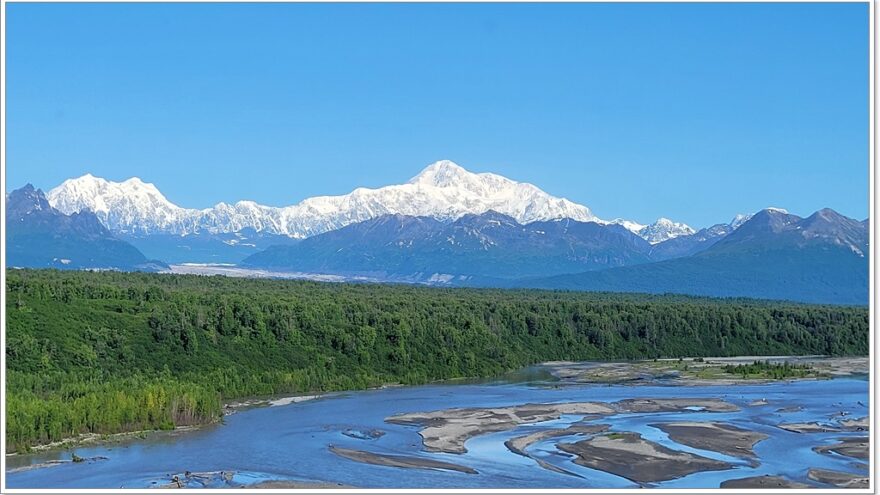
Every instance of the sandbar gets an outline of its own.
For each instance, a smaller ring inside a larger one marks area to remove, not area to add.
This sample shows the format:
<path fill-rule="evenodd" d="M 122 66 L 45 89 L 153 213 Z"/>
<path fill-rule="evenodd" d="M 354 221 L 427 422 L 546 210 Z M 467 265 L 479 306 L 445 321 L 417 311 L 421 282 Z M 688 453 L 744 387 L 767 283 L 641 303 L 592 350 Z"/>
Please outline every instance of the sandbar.
<path fill-rule="evenodd" d="M 355 461 L 370 464 L 393 467 L 416 469 L 426 469 L 455 471 L 470 474 L 477 474 L 477 471 L 469 467 L 463 466 L 456 464 L 419 457 L 398 455 L 381 454 L 358 450 L 350 449 L 334 446 L 330 446 L 329 450 L 335 454 Z"/>
<path fill-rule="evenodd" d="M 717 452 L 734 457 L 754 458 L 753 445 L 769 437 L 766 434 L 742 429 L 726 423 L 704 422 L 679 422 L 675 423 L 649 424 L 668 434 L 669 438 L 675 442 L 695 448 Z"/>
<path fill-rule="evenodd" d="M 672 450 L 644 439 L 638 433 L 627 432 L 601 435 L 574 443 L 558 443 L 558 449 L 578 456 L 573 462 L 583 466 L 611 473 L 639 483 L 647 483 L 671 480 L 697 472 L 730 469 L 731 464 L 685 452 Z"/>
<path fill-rule="evenodd" d="M 790 480 L 779 476 L 765 475 L 726 480 L 720 484 L 720 488 L 727 489 L 776 489 L 799 488 L 815 488 L 810 485 Z"/>
<path fill-rule="evenodd" d="M 830 484 L 840 488 L 869 488 L 869 476 L 861 475 L 837 471 L 815 468 L 808 470 L 808 477 L 813 480 L 823 483 Z"/>

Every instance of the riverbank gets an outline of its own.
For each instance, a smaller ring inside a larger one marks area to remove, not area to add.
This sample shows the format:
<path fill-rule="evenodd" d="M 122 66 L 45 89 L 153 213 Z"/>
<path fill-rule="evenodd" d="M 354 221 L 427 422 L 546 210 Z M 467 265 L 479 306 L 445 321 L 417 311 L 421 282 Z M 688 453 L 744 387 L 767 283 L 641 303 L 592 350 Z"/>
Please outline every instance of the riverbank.
<path fill-rule="evenodd" d="M 736 357 L 708 357 L 623 361 L 571 362 L 565 361 L 547 362 L 540 364 L 563 384 L 580 384 L 599 383 L 641 385 L 662 382 L 680 386 L 741 385 L 786 380 L 825 379 L 842 376 L 868 374 L 871 360 L 866 356 L 838 357 L 816 356 L 740 356 Z"/>
<path fill-rule="evenodd" d="M 450 383 L 345 393 L 278 406 L 247 407 L 228 417 L 222 426 L 197 430 L 170 441 L 151 437 L 117 445 L 84 447 L 75 451 L 82 459 L 107 457 L 93 462 L 52 462 L 71 459 L 70 453 L 44 453 L 14 458 L 7 473 L 8 487 L 141 488 L 179 482 L 186 488 L 217 488 L 308 484 L 323 487 L 357 486 L 364 488 L 633 488 L 638 486 L 664 488 L 716 488 L 725 481 L 756 477 L 755 483 L 776 483 L 829 488 L 842 484 L 857 486 L 867 477 L 868 466 L 860 457 L 867 444 L 867 409 L 860 404 L 868 399 L 868 382 L 861 378 L 781 381 L 740 386 L 678 387 L 661 384 L 634 387 L 624 384 L 551 387 L 554 381 L 537 373 L 517 382 L 493 380 L 476 383 Z M 827 431 L 806 428 L 802 434 L 780 427 L 797 423 L 822 425 Z M 446 450 L 433 452 L 425 443 Z"/>
<path fill-rule="evenodd" d="M 736 385 L 798 380 L 819 379 L 850 375 L 867 374 L 870 362 L 866 357 L 782 356 L 742 356 L 728 357 L 640 360 L 632 361 L 546 362 L 536 365 L 537 369 L 545 370 L 558 381 L 553 386 L 572 384 L 606 384 L 645 385 L 660 383 L 685 386 Z M 176 435 L 222 422 L 224 417 L 255 407 L 274 407 L 323 398 L 339 392 L 324 393 L 308 393 L 253 396 L 228 400 L 222 404 L 222 416 L 214 420 L 201 424 L 176 427 L 170 430 L 141 430 L 108 434 L 87 433 L 53 442 L 30 446 L 29 452 L 42 452 L 54 450 L 66 450 L 93 445 L 118 443 L 135 439 L 143 439 L 151 435 Z M 796 362 L 810 367 L 811 376 L 778 378 L 737 378 L 723 372 L 723 367 L 748 364 L 757 361 L 766 361 L 772 363 Z M 505 425 L 483 425 L 470 432 L 463 432 L 463 441 L 473 435 L 490 431 L 494 428 L 509 429 L 517 423 Z M 796 431 L 830 431 L 827 426 L 792 424 L 781 427 Z M 856 431 L 867 428 L 867 418 L 863 418 L 859 424 L 843 422 L 840 431 Z M 432 383 L 477 383 L 488 378 L 470 377 L 436 381 Z M 372 390 L 404 386 L 390 383 L 360 390 Z M 20 452 L 8 451 L 6 456 L 13 456 Z M 404 422 L 409 419 L 403 417 L 392 421 Z M 441 447 L 436 451 L 448 451 Z"/>
<path fill-rule="evenodd" d="M 7 296 L 16 303 L 7 307 L 6 448 L 21 450 L 83 432 L 120 432 L 129 429 L 162 428 L 215 421 L 222 413 L 221 400 L 282 392 L 314 393 L 363 389 L 385 383 L 421 384 L 462 376 L 492 377 L 536 362 L 565 356 L 571 359 L 624 359 L 643 356 L 676 356 L 682 354 L 723 354 L 727 348 L 746 354 L 868 354 L 868 308 L 815 306 L 773 301 L 757 301 L 623 294 L 423 288 L 397 285 L 341 284 L 185 275 L 11 269 L 6 271 Z M 718 322 L 738 321 L 733 333 Z"/>
<path fill-rule="evenodd" d="M 108 434 L 87 433 L 53 442 L 31 446 L 26 453 L 35 453 L 70 450 L 77 448 L 99 445 L 111 445 L 131 441 L 162 437 L 174 437 L 219 423 L 220 421 L 196 425 L 181 426 L 168 430 L 157 429 L 147 430 L 140 430 Z M 7 452 L 5 456 L 10 457 L 24 454 L 23 452 Z"/>

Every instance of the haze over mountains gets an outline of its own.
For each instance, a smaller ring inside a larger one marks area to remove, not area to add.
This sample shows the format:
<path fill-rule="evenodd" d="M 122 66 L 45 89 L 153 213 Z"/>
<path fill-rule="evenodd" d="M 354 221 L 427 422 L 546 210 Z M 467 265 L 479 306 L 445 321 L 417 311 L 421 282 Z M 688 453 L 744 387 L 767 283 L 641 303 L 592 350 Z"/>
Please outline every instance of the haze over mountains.
<path fill-rule="evenodd" d="M 696 231 L 687 225 L 662 218 L 649 226 L 622 219 L 604 220 L 596 217 L 588 207 L 548 194 L 537 187 L 488 173 L 474 174 L 447 160 L 430 165 L 404 184 L 372 189 L 359 188 L 346 195 L 309 198 L 293 206 L 276 208 L 245 201 L 199 210 L 180 207 L 167 200 L 155 186 L 133 178 L 118 184 L 88 175 L 63 182 L 40 201 L 41 193 L 25 188 L 7 198 L 27 197 L 57 220 L 40 223 L 42 229 L 62 229 L 76 218 L 92 219 L 94 235 L 106 242 L 127 242 L 143 252 L 141 261 L 68 262 L 61 268 L 104 267 L 141 270 L 147 257 L 174 263 L 234 263 L 246 268 L 391 281 L 449 285 L 554 288 L 755 297 L 852 304 L 867 303 L 868 225 L 825 208 L 804 219 L 773 207 Z M 47 243 L 57 242 L 58 235 L 42 238 Z M 9 259 L 28 260 L 24 252 Z M 44 259 L 33 266 L 47 266 Z"/>

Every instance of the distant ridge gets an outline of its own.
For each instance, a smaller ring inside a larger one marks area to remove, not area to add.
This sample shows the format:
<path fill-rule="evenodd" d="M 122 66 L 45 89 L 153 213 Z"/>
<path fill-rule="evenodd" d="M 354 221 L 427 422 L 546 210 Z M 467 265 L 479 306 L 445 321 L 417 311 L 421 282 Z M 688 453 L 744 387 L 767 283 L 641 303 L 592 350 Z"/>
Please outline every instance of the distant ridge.
<path fill-rule="evenodd" d="M 841 215 L 830 209 L 821 209 L 805 219 L 780 209 L 770 208 L 761 211 L 706 249 L 686 257 L 642 265 L 518 281 L 515 286 L 596 291 L 675 293 L 723 297 L 747 297 L 790 300 L 805 302 L 863 305 L 868 304 L 868 232 L 866 224 Z"/>
<path fill-rule="evenodd" d="M 248 229 L 261 233 L 301 239 L 386 215 L 402 215 L 428 217 L 447 222 L 456 220 L 466 215 L 495 211 L 511 217 L 521 224 L 567 218 L 580 222 L 619 223 L 652 243 L 695 232 L 689 226 L 663 218 L 648 226 L 621 219 L 608 221 L 597 218 L 588 207 L 548 194 L 534 185 L 515 181 L 492 173 L 472 173 L 450 160 L 441 160 L 428 166 L 404 184 L 386 186 L 376 189 L 358 188 L 346 195 L 312 197 L 288 207 L 268 207 L 249 201 L 240 201 L 233 204 L 221 203 L 203 210 L 183 208 L 170 202 L 155 185 L 133 178 L 118 183 L 89 175 L 67 180 L 46 195 L 52 206 L 67 214 L 89 209 L 113 232 L 129 235 L 171 234 L 176 235 L 233 233 Z"/>
<path fill-rule="evenodd" d="M 114 237 L 98 220 L 92 212 L 86 211 L 66 215 L 51 207 L 42 191 L 29 184 L 10 193 L 6 198 L 6 240 L 7 266 L 16 267 L 75 269 L 104 269 L 153 271 L 168 267 L 163 263 L 149 260 L 135 247 Z"/>

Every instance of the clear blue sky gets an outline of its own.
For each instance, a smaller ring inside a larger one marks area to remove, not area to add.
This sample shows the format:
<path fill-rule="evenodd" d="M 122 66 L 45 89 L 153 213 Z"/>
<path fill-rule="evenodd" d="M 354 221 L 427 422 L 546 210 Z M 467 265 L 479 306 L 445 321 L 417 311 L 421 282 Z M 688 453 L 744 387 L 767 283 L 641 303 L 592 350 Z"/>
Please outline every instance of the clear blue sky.
<path fill-rule="evenodd" d="M 771 205 L 803 215 L 827 206 L 860 220 L 868 215 L 868 3 L 858 4 L 425 4 L 406 5 L 224 4 L 7 4 L 7 190 L 29 183 L 45 189 L 87 172 L 118 181 L 135 175 L 155 184 L 176 204 L 194 208 L 246 198 L 275 206 L 293 204 L 307 197 L 403 182 L 429 163 L 445 157 L 473 171 L 492 171 L 587 205 L 602 218 L 622 217 L 647 222 L 661 215 L 702 227 Z"/>

